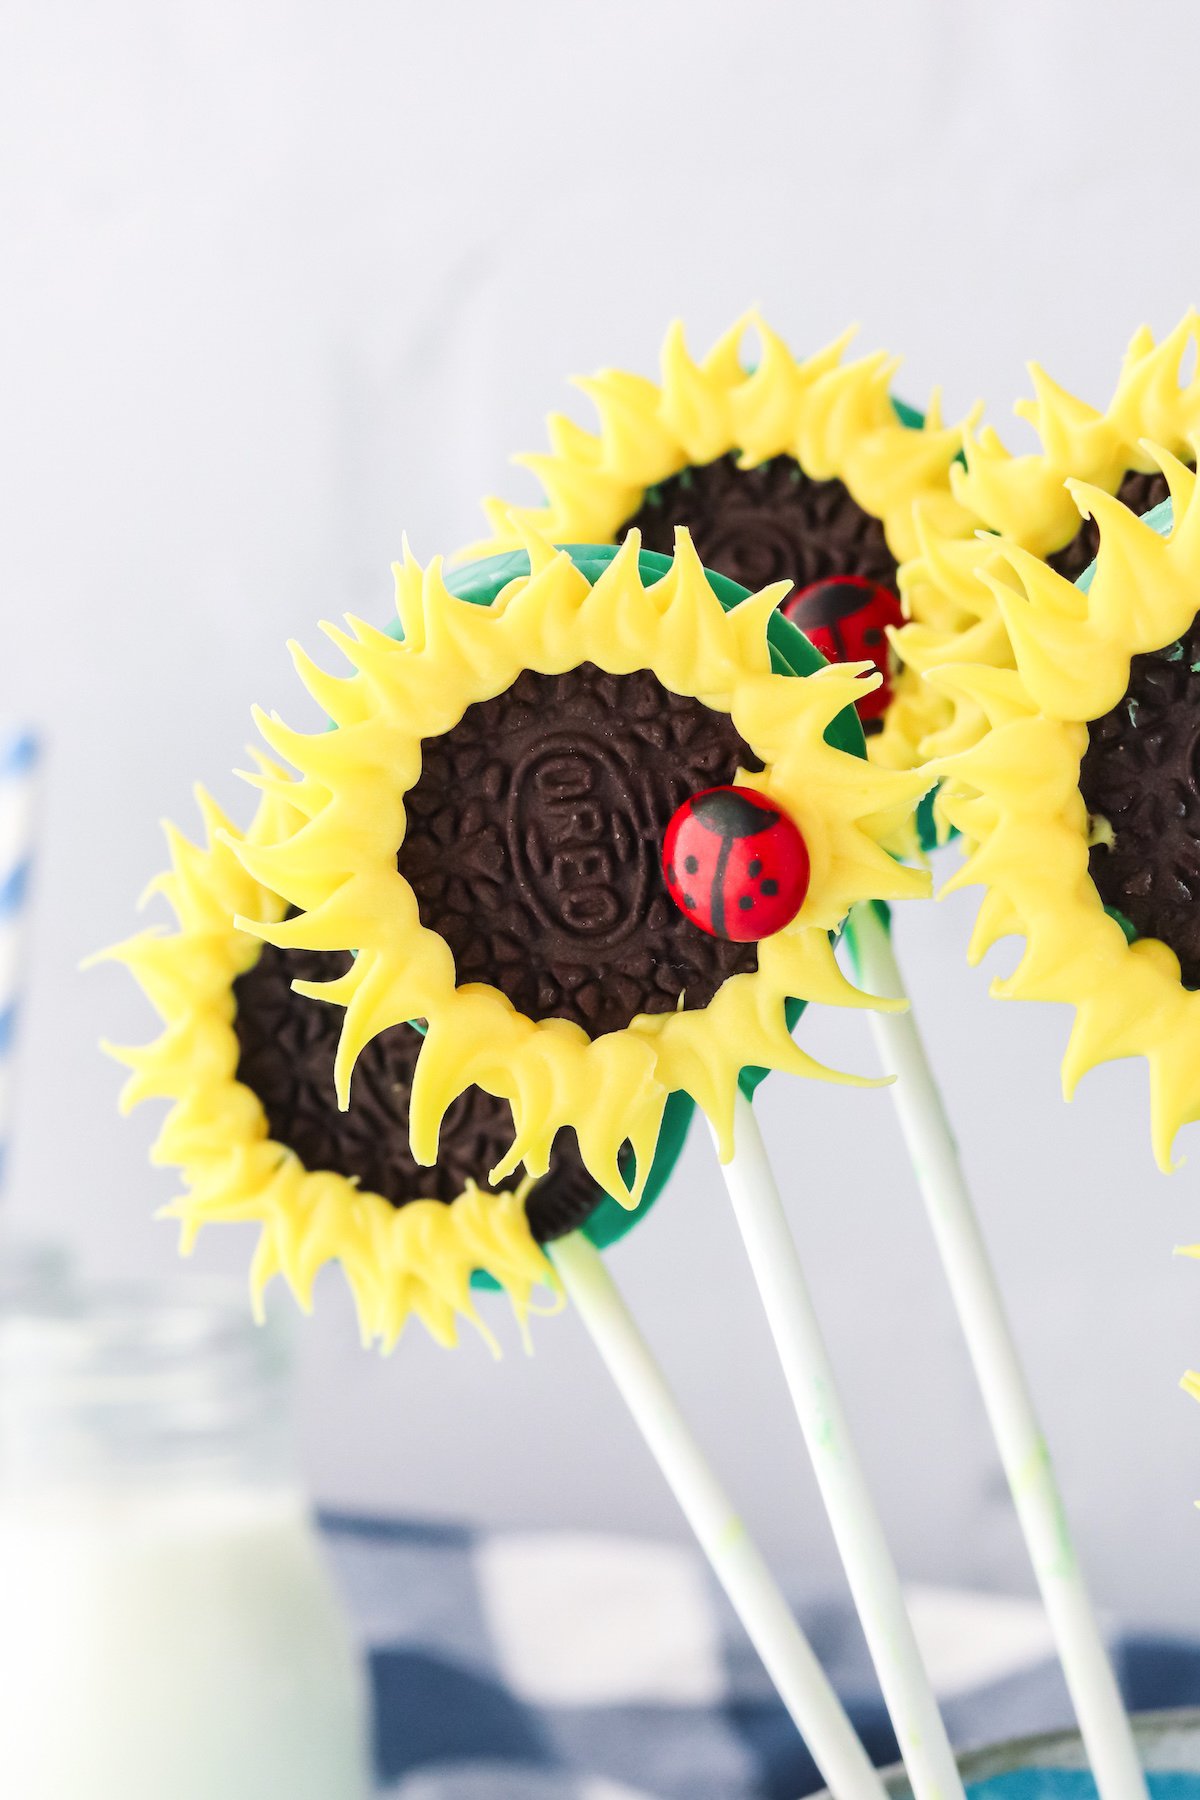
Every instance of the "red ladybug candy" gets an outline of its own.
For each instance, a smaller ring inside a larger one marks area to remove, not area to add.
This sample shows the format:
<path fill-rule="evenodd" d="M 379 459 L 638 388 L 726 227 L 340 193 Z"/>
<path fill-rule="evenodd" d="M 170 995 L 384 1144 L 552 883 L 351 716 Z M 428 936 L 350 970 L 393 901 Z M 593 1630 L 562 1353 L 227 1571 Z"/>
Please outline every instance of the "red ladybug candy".
<path fill-rule="evenodd" d="M 781 611 L 831 663 L 872 661 L 884 677 L 881 686 L 857 702 L 857 711 L 863 724 L 880 719 L 891 702 L 893 668 L 886 628 L 903 624 L 903 613 L 898 598 L 891 591 L 860 576 L 837 576 L 809 584 L 784 602 Z"/>
<path fill-rule="evenodd" d="M 672 817 L 664 838 L 663 867 L 669 894 L 690 921 L 710 935 L 737 942 L 757 942 L 781 930 L 797 915 L 809 887 L 810 861 L 804 840 L 795 823 L 761 792 L 747 787 L 723 786 L 702 791 L 686 800 Z"/>

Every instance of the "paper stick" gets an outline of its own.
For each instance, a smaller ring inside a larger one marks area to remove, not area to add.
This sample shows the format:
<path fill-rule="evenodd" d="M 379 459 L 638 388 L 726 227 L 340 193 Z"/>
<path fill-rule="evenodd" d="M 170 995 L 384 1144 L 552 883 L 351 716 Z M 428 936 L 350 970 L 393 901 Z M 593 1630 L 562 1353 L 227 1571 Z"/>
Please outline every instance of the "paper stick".
<path fill-rule="evenodd" d="M 924 1667 L 882 1526 L 851 1437 L 824 1342 L 752 1105 L 739 1090 L 734 1114 L 735 1152 L 722 1171 L 896 1736 L 916 1800 L 961 1800 L 964 1790 L 929 1678 Z"/>
<path fill-rule="evenodd" d="M 1101 1800 L 1145 1800 L 1146 1789 L 1130 1725 L 1073 1545 L 1056 1479 L 966 1183 L 947 1116 L 912 1011 L 898 1014 L 873 1012 L 869 1015 L 883 1063 L 898 1076 L 891 1092 L 1025 1538 Z M 846 934 L 862 984 L 872 993 L 903 998 L 905 991 L 886 922 L 873 906 L 855 908 Z"/>
<path fill-rule="evenodd" d="M 565 1288 L 707 1558 L 736 1611 L 831 1792 L 840 1800 L 885 1800 L 885 1790 L 832 1687 L 763 1560 L 688 1427 L 656 1361 L 613 1282 L 599 1251 L 578 1231 L 546 1246 Z"/>

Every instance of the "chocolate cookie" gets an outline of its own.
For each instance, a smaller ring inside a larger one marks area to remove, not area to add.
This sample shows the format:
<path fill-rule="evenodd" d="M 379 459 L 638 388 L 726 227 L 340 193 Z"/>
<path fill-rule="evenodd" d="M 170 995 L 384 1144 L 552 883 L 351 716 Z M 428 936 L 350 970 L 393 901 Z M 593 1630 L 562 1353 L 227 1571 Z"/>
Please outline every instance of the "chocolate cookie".
<path fill-rule="evenodd" d="M 239 1056 L 237 1079 L 255 1092 L 266 1114 L 272 1139 L 291 1148 L 309 1169 L 333 1170 L 399 1206 L 419 1197 L 451 1202 L 464 1190 L 468 1177 L 482 1184 L 512 1142 L 512 1118 L 508 1103 L 474 1087 L 454 1102 L 443 1123 L 438 1164 L 429 1169 L 414 1162 L 408 1140 L 409 1093 L 421 1041 L 417 1031 L 404 1025 L 382 1033 L 367 1046 L 356 1064 L 350 1109 L 340 1112 L 334 1094 L 333 1065 L 341 1024 L 340 1008 L 295 994 L 293 980 L 331 980 L 348 966 L 348 956 L 266 946 L 252 968 L 234 983 Z M 527 1214 L 534 1237 L 542 1243 L 580 1226 L 602 1200 L 601 1192 L 582 1166 L 571 1134 L 563 1133 L 555 1147 L 549 1172 L 528 1197 Z"/>
<path fill-rule="evenodd" d="M 1200 988 L 1200 618 L 1177 644 L 1132 658 L 1128 691 L 1113 710 L 1088 726 L 1089 745 L 1080 768 L 1080 790 L 1091 814 L 1107 820 L 1113 831 L 1112 845 L 1092 848 L 1089 870 L 1105 904 L 1125 916 L 1139 935 L 1161 939 L 1179 956 L 1184 986 Z"/>
<path fill-rule="evenodd" d="M 503 695 L 472 706 L 449 734 L 423 744 L 423 772 L 406 798 L 407 826 L 397 865 L 416 896 L 422 922 L 450 945 L 459 982 L 487 982 L 530 1019 L 570 1019 L 594 1037 L 622 1028 L 639 1014 L 705 1006 L 728 977 L 757 968 L 756 947 L 711 938 L 688 921 L 668 896 L 660 865 L 662 841 L 672 816 L 687 796 L 761 768 L 727 715 L 668 691 L 648 670 L 615 676 L 586 663 L 563 675 L 524 674 Z"/>
<path fill-rule="evenodd" d="M 888 548 L 882 524 L 855 502 L 841 479 L 812 479 L 791 457 L 779 456 L 751 469 L 740 469 L 735 452 L 707 464 L 692 466 L 646 492 L 640 508 L 615 533 L 618 542 L 635 526 L 641 531 L 645 548 L 671 554 L 676 526 L 688 527 L 703 565 L 729 577 L 753 591 L 783 578 L 799 588 L 834 575 L 859 575 L 894 589 L 898 564 Z"/>
<path fill-rule="evenodd" d="M 1046 559 L 1050 567 L 1074 583 L 1097 557 L 1100 536 L 1098 526 L 1094 520 L 1083 520 L 1079 529 L 1069 543 Z M 1141 516 L 1169 497 L 1169 488 L 1160 471 L 1147 473 L 1129 469 L 1123 478 L 1115 496 L 1133 512 Z"/>

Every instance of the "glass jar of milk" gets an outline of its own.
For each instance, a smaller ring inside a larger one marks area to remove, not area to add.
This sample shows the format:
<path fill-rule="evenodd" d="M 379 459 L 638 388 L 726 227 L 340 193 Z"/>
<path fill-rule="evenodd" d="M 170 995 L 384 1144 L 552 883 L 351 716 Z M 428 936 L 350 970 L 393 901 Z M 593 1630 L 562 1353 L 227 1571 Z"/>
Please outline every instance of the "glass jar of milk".
<path fill-rule="evenodd" d="M 48 1302 L 36 1313 L 0 1315 L 0 1794 L 15 1800 L 366 1800 L 363 1681 L 293 1469 L 288 1424 L 288 1355 L 279 1326 L 254 1327 L 241 1297 L 182 1283 L 168 1288 L 109 1287 Z"/>

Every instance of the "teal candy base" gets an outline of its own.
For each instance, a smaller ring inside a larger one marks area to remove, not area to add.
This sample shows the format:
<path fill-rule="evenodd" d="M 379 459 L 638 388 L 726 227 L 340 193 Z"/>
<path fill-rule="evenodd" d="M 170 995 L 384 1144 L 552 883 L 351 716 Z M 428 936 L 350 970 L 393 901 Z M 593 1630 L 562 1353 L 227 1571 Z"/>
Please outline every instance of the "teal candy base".
<path fill-rule="evenodd" d="M 942 847 L 934 814 L 936 787 L 924 796 L 919 804 L 916 815 L 916 829 L 921 850 L 928 856 L 936 849 Z M 958 836 L 957 831 L 952 829 L 950 837 Z"/>
<path fill-rule="evenodd" d="M 893 408 L 901 424 L 911 429 L 922 430 L 925 424 L 925 416 L 922 412 L 900 399 L 893 396 L 892 401 Z"/>
<path fill-rule="evenodd" d="M 1143 515 L 1143 522 L 1151 527 L 1162 537 L 1168 537 L 1173 527 L 1173 502 L 1168 498 Z M 1081 574 L 1075 584 L 1083 593 L 1089 592 L 1095 574 L 1096 564 L 1094 559 Z"/>
<path fill-rule="evenodd" d="M 967 1783 L 968 1800 L 1099 1800 L 1095 1778 L 1088 1770 L 1030 1768 L 1011 1771 L 977 1783 Z M 1146 1775 L 1150 1800 L 1200 1800 L 1200 1775 L 1187 1771 L 1158 1771 Z"/>

